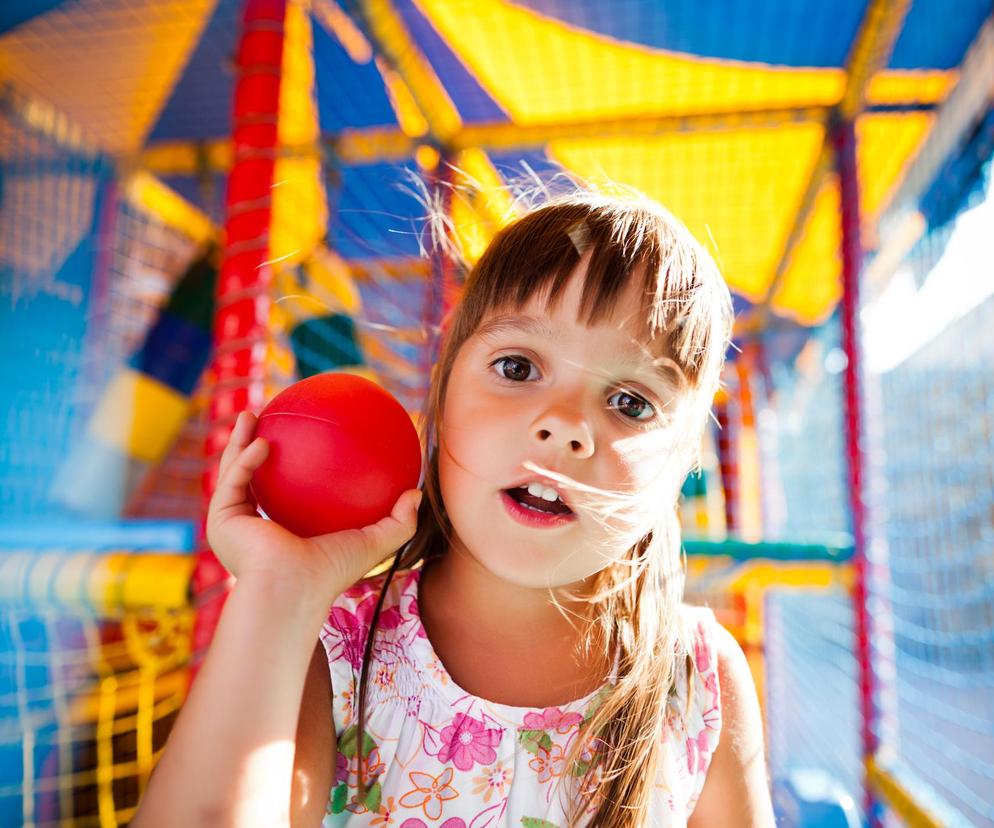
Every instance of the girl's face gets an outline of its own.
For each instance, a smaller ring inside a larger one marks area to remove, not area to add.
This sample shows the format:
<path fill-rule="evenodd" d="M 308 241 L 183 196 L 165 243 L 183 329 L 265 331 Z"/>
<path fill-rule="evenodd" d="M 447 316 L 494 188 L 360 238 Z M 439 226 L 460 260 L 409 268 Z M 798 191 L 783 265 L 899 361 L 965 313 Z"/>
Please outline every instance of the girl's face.
<path fill-rule="evenodd" d="M 651 524 L 635 528 L 627 521 L 597 520 L 581 502 L 587 497 L 546 479 L 573 507 L 575 520 L 553 528 L 526 525 L 514 518 L 503 492 L 523 481 L 541 481 L 543 476 L 522 466 L 526 459 L 586 485 L 613 492 L 642 492 L 661 474 L 670 455 L 674 428 L 670 425 L 677 402 L 676 383 L 653 368 L 654 354 L 633 335 L 642 329 L 637 281 L 632 279 L 610 317 L 589 328 L 577 321 L 588 253 L 574 271 L 556 311 L 545 310 L 543 297 L 535 297 L 519 311 L 486 316 L 477 332 L 463 344 L 453 364 L 443 408 L 439 458 L 440 490 L 460 548 L 502 580 L 537 589 L 575 584 L 610 564 L 651 528 Z M 674 508 L 672 503 L 659 502 L 657 509 Z"/>

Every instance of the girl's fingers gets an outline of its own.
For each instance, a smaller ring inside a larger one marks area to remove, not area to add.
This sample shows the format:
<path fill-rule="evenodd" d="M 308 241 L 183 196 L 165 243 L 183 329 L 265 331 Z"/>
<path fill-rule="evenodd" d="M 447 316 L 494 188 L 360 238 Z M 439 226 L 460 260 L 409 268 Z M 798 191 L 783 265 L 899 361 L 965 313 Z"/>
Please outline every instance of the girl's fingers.
<path fill-rule="evenodd" d="M 224 476 L 226 470 L 236 456 L 240 453 L 247 443 L 252 432 L 250 427 L 253 417 L 250 412 L 242 411 L 237 417 L 226 446 L 222 454 L 219 465 L 219 479 Z"/>
<path fill-rule="evenodd" d="M 243 451 L 231 458 L 225 472 L 219 477 L 217 486 L 212 503 L 217 511 L 248 504 L 253 505 L 248 490 L 248 484 L 254 472 L 268 456 L 268 442 L 263 438 L 255 438 Z"/>

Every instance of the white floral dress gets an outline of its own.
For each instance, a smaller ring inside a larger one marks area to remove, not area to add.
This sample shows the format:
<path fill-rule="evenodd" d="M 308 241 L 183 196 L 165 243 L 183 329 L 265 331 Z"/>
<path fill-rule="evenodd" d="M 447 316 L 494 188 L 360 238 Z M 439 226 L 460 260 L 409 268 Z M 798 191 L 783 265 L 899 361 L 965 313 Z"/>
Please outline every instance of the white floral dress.
<path fill-rule="evenodd" d="M 365 642 L 384 576 L 363 580 L 336 599 L 320 635 L 329 660 L 333 693 L 333 719 L 338 741 L 337 767 L 323 822 L 324 828 L 365 826 L 403 828 L 504 828 L 566 828 L 566 812 L 558 782 L 566 772 L 564 757 L 582 722 L 591 715 L 606 688 L 565 705 L 543 709 L 509 706 L 474 697 L 457 686 L 445 670 L 426 635 L 418 611 L 419 568 L 396 572 L 385 599 L 374 644 L 367 702 L 366 736 L 361 752 L 356 738 L 356 695 Z M 650 826 L 684 826 L 700 794 L 721 727 L 720 697 L 713 645 L 714 617 L 710 610 L 686 606 L 694 633 L 691 708 L 687 716 L 685 659 L 677 659 L 676 690 L 667 703 L 670 707 Z M 361 757 L 369 790 L 361 802 L 358 796 L 358 765 Z"/>

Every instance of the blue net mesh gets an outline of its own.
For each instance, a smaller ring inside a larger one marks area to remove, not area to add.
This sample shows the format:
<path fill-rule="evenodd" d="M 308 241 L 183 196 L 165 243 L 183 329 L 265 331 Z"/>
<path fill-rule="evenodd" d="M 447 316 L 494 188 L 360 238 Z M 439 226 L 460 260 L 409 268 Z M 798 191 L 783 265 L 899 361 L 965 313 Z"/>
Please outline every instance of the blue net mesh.
<path fill-rule="evenodd" d="M 871 379 L 879 396 L 881 445 L 874 471 L 881 484 L 872 488 L 873 537 L 883 568 L 872 599 L 888 611 L 892 635 L 880 638 L 881 664 L 893 664 L 894 675 L 881 687 L 882 739 L 898 765 L 932 786 L 935 793 L 972 825 L 994 826 L 994 701 L 994 525 L 994 378 L 989 370 L 994 352 L 994 283 L 989 274 L 989 230 L 994 213 L 988 160 L 973 195 L 964 200 L 953 225 L 935 229 L 945 242 L 936 257 L 936 240 L 926 238 L 910 252 L 906 279 L 925 269 L 918 296 L 928 308 L 909 306 L 906 315 L 912 326 L 931 319 L 917 340 L 905 338 L 902 361 Z M 930 268 L 922 267 L 921 257 L 933 261 Z"/>

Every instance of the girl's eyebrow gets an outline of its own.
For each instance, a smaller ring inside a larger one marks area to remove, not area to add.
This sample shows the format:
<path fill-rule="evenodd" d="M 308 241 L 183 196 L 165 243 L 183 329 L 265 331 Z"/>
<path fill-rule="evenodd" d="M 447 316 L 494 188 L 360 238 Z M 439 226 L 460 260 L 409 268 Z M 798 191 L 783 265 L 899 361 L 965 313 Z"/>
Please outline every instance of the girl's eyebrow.
<path fill-rule="evenodd" d="M 504 314 L 496 316 L 481 324 L 477 330 L 477 336 L 484 338 L 500 333 L 517 332 L 523 332 L 539 336 L 557 342 L 561 339 L 559 333 L 545 320 L 534 316 L 523 314 Z"/>

